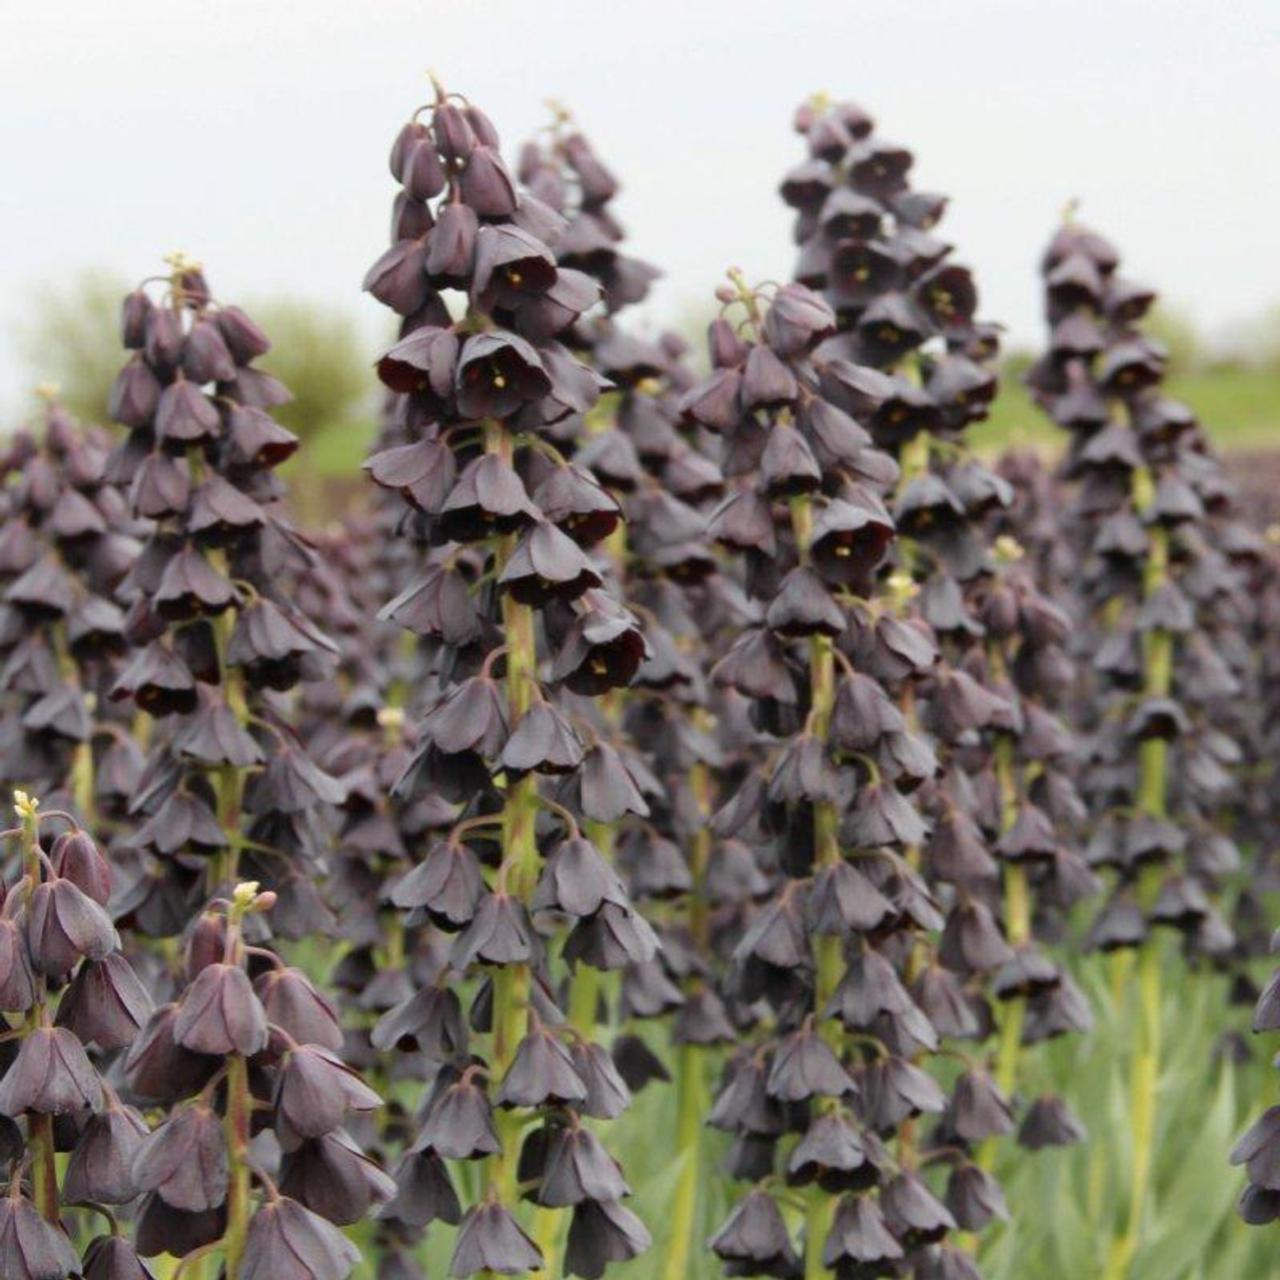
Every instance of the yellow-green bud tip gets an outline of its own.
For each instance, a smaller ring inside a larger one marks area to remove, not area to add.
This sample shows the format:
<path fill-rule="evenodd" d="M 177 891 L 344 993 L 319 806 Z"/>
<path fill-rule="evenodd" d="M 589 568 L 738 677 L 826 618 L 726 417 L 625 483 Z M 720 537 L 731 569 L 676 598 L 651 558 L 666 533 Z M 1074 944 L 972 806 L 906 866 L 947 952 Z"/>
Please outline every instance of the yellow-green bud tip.
<path fill-rule="evenodd" d="M 233 894 L 233 904 L 243 909 L 249 907 L 254 901 L 258 894 L 259 888 L 259 882 L 242 882 L 235 887 Z"/>
<path fill-rule="evenodd" d="M 996 539 L 993 550 L 998 561 L 1005 563 L 1015 563 L 1024 557 L 1025 551 L 1021 544 L 1012 536 L 1005 534 Z"/>
<path fill-rule="evenodd" d="M 174 274 L 181 274 L 190 271 L 200 270 L 201 264 L 181 250 L 176 250 L 164 256 L 163 260 Z"/>
<path fill-rule="evenodd" d="M 895 599 L 903 601 L 912 599 L 918 592 L 918 587 L 910 573 L 902 569 L 897 569 L 889 575 L 886 584 L 890 595 Z"/>

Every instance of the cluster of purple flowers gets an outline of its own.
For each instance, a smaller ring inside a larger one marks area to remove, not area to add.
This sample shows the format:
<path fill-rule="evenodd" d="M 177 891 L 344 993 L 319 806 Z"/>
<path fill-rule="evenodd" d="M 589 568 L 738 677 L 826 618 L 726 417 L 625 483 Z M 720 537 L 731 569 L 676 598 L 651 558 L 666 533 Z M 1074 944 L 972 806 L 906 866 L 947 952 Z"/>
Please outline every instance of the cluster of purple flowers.
<path fill-rule="evenodd" d="M 1119 1280 L 1139 1252 L 1151 1177 L 1163 972 L 1171 962 L 1229 970 L 1260 1031 L 1280 1028 L 1277 979 L 1259 993 L 1249 964 L 1266 945 L 1268 788 L 1240 765 L 1273 749 L 1278 560 L 1249 523 L 1195 416 L 1162 392 L 1165 353 L 1141 328 L 1155 295 L 1125 279 L 1106 240 L 1068 220 L 1042 260 L 1050 339 L 1027 384 L 1069 442 L 1057 472 L 1023 452 L 984 460 L 967 438 L 996 397 L 999 333 L 940 229 L 947 199 L 912 185 L 914 158 L 855 104 L 810 100 L 794 116 L 806 155 L 781 181 L 799 251 L 792 281 L 759 285 L 730 269 L 702 352 L 631 319 L 660 273 L 628 250 L 615 176 L 562 108 L 510 169 L 485 112 L 440 85 L 394 138 L 391 240 L 363 281 L 399 327 L 375 366 L 385 397 L 362 510 L 318 533 L 292 526 L 280 469 L 299 444 L 272 416 L 289 392 L 259 366 L 268 336 L 181 255 L 123 300 L 124 364 L 105 410 L 120 431 L 80 426 L 47 394 L 42 420 L 0 453 L 0 768 L 18 813 L 0 856 L 0 1272 L 17 1280 L 147 1280 L 162 1253 L 186 1276 L 344 1280 L 367 1257 L 379 1280 L 424 1280 L 429 1256 L 452 1275 L 596 1276 L 633 1260 L 672 1280 L 708 1264 L 738 1276 L 976 1280 L 984 1231 L 1042 1207 L 1007 1199 L 996 1176 L 1022 1155 L 1087 1138 L 1036 1046 L 1093 1023 L 1073 970 L 1079 949 L 1110 952 L 1116 991 L 1133 994 L 1131 1195 L 1098 1260 Z M 673 1166 L 647 1222 L 635 1211 L 621 1117 L 639 1092 Z M 1240 1138 L 1247 1222 L 1280 1216 L 1280 1107 Z"/>

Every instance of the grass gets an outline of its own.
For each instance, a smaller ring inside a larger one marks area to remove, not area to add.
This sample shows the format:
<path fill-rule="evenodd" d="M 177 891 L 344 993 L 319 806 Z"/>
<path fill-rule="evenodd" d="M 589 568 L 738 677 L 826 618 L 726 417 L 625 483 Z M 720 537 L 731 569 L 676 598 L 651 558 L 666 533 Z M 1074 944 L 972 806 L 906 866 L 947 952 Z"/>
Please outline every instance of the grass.
<path fill-rule="evenodd" d="M 1261 450 L 1280 447 L 1280 371 L 1216 369 L 1172 377 L 1165 386 L 1170 397 L 1184 401 L 1194 410 L 1218 447 L 1225 451 Z M 1016 379 L 1005 378 L 990 418 L 972 429 L 974 447 L 995 453 L 1011 445 L 1034 445 L 1054 452 L 1061 447 L 1061 432 L 1046 419 Z"/>
<path fill-rule="evenodd" d="M 1243 1170 L 1227 1165 L 1228 1152 L 1240 1133 L 1275 1096 L 1275 1073 L 1267 1061 L 1268 1044 L 1250 1039 L 1251 1057 L 1239 1064 L 1221 1052 L 1223 1037 L 1247 1031 L 1251 1010 L 1230 1005 L 1226 975 L 1188 972 L 1170 937 L 1163 1005 L 1164 1060 L 1159 1077 L 1157 1142 L 1149 1214 L 1130 1280 L 1275 1280 L 1274 1230 L 1247 1227 L 1236 1215 L 1234 1204 L 1245 1183 Z M 1084 1145 L 1029 1154 L 1002 1138 L 995 1170 L 1006 1192 L 1012 1220 L 982 1232 L 979 1257 L 986 1280 L 1029 1280 L 1036 1277 L 1082 1280 L 1099 1275 L 1110 1237 L 1126 1209 L 1129 1163 L 1127 1111 L 1133 992 L 1116 994 L 1109 958 L 1092 955 L 1071 965 L 1095 1012 L 1095 1029 L 1028 1050 L 1021 1070 L 1025 1097 L 1056 1091 L 1067 1098 L 1090 1132 Z M 630 1263 L 609 1269 L 620 1280 L 663 1280 L 664 1229 L 681 1172 L 668 1139 L 676 1128 L 675 1089 L 651 1085 L 619 1120 L 603 1127 L 610 1147 L 621 1155 L 635 1195 L 629 1204 L 654 1231 L 655 1248 Z M 745 1186 L 714 1176 L 702 1180 L 686 1280 L 720 1280 L 724 1268 L 705 1245 Z M 455 1231 L 437 1223 L 418 1254 L 431 1276 L 445 1275 Z M 727 1137 L 704 1129 L 708 1164 L 723 1159 Z M 940 1195 L 946 1174 L 940 1166 L 927 1175 Z M 800 1227 L 800 1213 L 792 1205 L 785 1209 L 794 1232 Z M 476 1178 L 479 1171 L 466 1168 L 461 1177 Z M 361 1278 L 374 1274 L 368 1259 Z M 1270 969 L 1263 961 L 1256 977 Z"/>
<path fill-rule="evenodd" d="M 1164 966 L 1163 1055 L 1158 1087 L 1156 1151 L 1149 1212 L 1130 1280 L 1267 1280 L 1275 1275 L 1275 1245 L 1268 1231 L 1245 1226 L 1233 1208 L 1244 1184 L 1243 1171 L 1227 1165 L 1228 1152 L 1238 1136 L 1276 1092 L 1265 1043 L 1251 1043 L 1251 1057 L 1239 1065 L 1221 1052 L 1224 1036 L 1247 1031 L 1251 1010 L 1230 1006 L 1225 975 L 1189 972 L 1171 947 Z M 1020 1280 L 1032 1276 L 1098 1276 L 1109 1238 L 1126 1210 L 1129 1171 L 1128 1066 L 1134 1016 L 1134 992 L 1114 993 L 1108 960 L 1092 956 L 1074 967 L 1097 1018 L 1093 1032 L 1029 1052 L 1029 1093 L 1046 1088 L 1066 1096 L 1089 1129 L 1089 1140 L 1080 1147 L 1022 1156 L 1006 1142 L 997 1172 L 1005 1186 L 1012 1223 L 984 1235 L 982 1259 L 987 1280 Z"/>

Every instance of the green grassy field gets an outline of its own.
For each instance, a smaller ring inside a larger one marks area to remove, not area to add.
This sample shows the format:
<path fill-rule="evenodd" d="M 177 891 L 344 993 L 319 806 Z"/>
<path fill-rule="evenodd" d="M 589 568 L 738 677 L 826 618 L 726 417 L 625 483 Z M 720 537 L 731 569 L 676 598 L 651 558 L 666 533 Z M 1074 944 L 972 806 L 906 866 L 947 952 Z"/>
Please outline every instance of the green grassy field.
<path fill-rule="evenodd" d="M 1219 447 L 1225 450 L 1262 450 L 1280 447 L 1280 371 L 1222 369 L 1171 377 L 1167 385 L 1168 394 L 1191 405 Z M 1033 444 L 1049 449 L 1059 448 L 1061 435 L 1033 403 L 1019 382 L 1006 378 L 990 418 L 973 429 L 973 439 L 976 447 L 994 452 L 1013 444 Z"/>
<path fill-rule="evenodd" d="M 1248 1035 L 1249 1011 L 1230 1004 L 1225 975 L 1189 975 L 1171 942 L 1166 958 L 1162 1018 L 1164 1048 L 1157 1089 L 1155 1156 L 1148 1212 L 1131 1280 L 1275 1280 L 1276 1247 L 1271 1231 L 1246 1226 L 1234 1212 L 1245 1174 L 1227 1163 L 1234 1140 L 1275 1096 L 1275 1073 L 1267 1062 L 1267 1046 Z M 1101 1274 L 1108 1241 L 1124 1219 L 1131 1160 L 1128 1107 L 1133 995 L 1123 988 L 1117 993 L 1110 959 L 1094 955 L 1071 964 L 1094 1010 L 1095 1029 L 1026 1050 L 1021 1071 L 1024 1097 L 1052 1091 L 1066 1097 L 1090 1133 L 1087 1144 L 1020 1155 L 1010 1137 L 999 1143 L 996 1171 L 1008 1199 L 1010 1222 L 991 1224 L 981 1235 L 978 1253 L 986 1280 L 1091 1280 Z M 671 1135 L 677 1125 L 674 1090 L 651 1086 L 640 1094 L 629 1111 L 606 1127 L 612 1147 L 625 1153 L 628 1177 L 635 1193 L 630 1205 L 659 1235 L 680 1179 L 681 1164 L 654 1134 Z M 703 1166 L 694 1214 L 696 1247 L 683 1273 L 685 1280 L 719 1280 L 724 1268 L 704 1244 L 726 1217 L 735 1197 L 747 1189 L 712 1173 L 727 1151 L 726 1134 L 704 1129 Z M 436 1224 L 418 1253 L 430 1276 L 445 1275 L 455 1230 Z M 610 1271 L 621 1280 L 666 1280 L 662 1246 Z M 783 1193 L 782 1203 L 791 1228 L 798 1234 L 803 1216 L 798 1195 Z M 1224 1037 L 1243 1036 L 1251 1051 L 1241 1062 L 1222 1052 Z M 945 1168 L 930 1163 L 926 1177 L 940 1195 L 945 1183 Z M 724 1055 L 712 1051 L 707 1064 L 709 1091 Z M 372 1280 L 372 1267 L 365 1265 L 359 1280 Z M 1270 970 L 1265 962 L 1256 966 L 1259 979 Z"/>

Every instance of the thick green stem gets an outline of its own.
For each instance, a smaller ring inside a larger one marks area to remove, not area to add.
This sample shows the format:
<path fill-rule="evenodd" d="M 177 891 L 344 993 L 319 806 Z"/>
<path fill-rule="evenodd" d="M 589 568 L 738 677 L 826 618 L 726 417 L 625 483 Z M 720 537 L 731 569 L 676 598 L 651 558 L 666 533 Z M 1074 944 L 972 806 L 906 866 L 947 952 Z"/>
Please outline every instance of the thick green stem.
<path fill-rule="evenodd" d="M 1112 1000 L 1117 1016 L 1122 1016 L 1127 1001 L 1134 965 L 1134 952 L 1126 948 L 1113 951 L 1108 958 L 1108 965 L 1110 976 Z"/>
<path fill-rule="evenodd" d="M 815 1186 L 810 1192 L 806 1215 L 804 1269 L 804 1280 L 825 1280 L 833 1274 L 823 1263 L 824 1246 L 834 1218 L 835 1197 Z"/>
<path fill-rule="evenodd" d="M 681 1163 L 668 1225 L 668 1247 L 662 1271 L 663 1280 L 683 1280 L 689 1273 L 689 1261 L 696 1222 L 701 1178 L 701 1132 L 706 1103 L 705 1052 L 700 1045 L 686 1044 L 680 1047 L 677 1068 L 677 1123 L 676 1140 L 677 1158 Z"/>
<path fill-rule="evenodd" d="M 1148 1187 L 1153 1145 L 1157 1078 L 1160 1055 L 1160 957 L 1157 947 L 1147 946 L 1139 957 L 1138 979 L 1143 1048 L 1134 1064 L 1133 1075 L 1133 1106 L 1134 1162 L 1129 1234 L 1135 1235 L 1141 1224 L 1143 1201 Z"/>
<path fill-rule="evenodd" d="M 52 1115 L 32 1112 L 28 1114 L 28 1142 L 32 1156 L 32 1182 L 36 1208 L 46 1221 L 55 1225 L 60 1225 L 59 1197 Z"/>
<path fill-rule="evenodd" d="M 931 435 L 925 431 L 920 431 L 902 446 L 899 459 L 900 473 L 899 490 L 929 469 Z"/>
<path fill-rule="evenodd" d="M 536 832 L 538 801 L 535 776 L 527 774 L 515 779 L 507 777 L 502 817 L 503 859 L 498 874 L 500 885 L 512 896 L 527 901 L 538 875 Z M 532 976 L 528 965 L 499 966 L 493 978 L 492 1047 L 490 1066 L 495 1084 L 504 1078 L 528 1029 Z M 505 684 L 509 723 L 513 729 L 530 709 L 537 694 L 536 669 L 536 638 L 533 610 L 506 593 L 502 601 L 506 669 Z M 489 1160 L 487 1180 L 490 1191 L 513 1210 L 518 1202 L 517 1171 L 521 1136 L 526 1117 L 515 1109 L 501 1111 L 496 1122 L 503 1149 Z M 511 461 L 513 442 L 500 423 L 490 422 L 485 427 L 485 449 Z M 499 575 L 517 543 L 515 534 L 500 538 L 495 549 L 495 573 Z M 553 1270 L 553 1260 L 543 1257 L 547 1275 Z"/>
<path fill-rule="evenodd" d="M 664 1280 L 681 1280 L 688 1272 L 688 1264 L 699 1219 L 699 1194 L 702 1177 L 702 1126 L 707 1092 L 705 1047 L 694 1044 L 681 1045 L 676 1064 L 677 1109 L 676 1158 L 681 1167 L 674 1193 L 662 1275 Z M 703 955 L 709 939 L 710 917 L 705 889 L 713 844 L 708 822 L 713 806 L 712 781 L 707 765 L 700 761 L 693 766 L 690 782 L 700 823 L 692 838 L 690 852 L 691 888 L 689 902 L 689 932 L 695 952 Z M 705 712 L 695 712 L 699 728 L 706 728 L 708 719 Z M 693 991 L 697 978 L 686 983 L 686 990 Z"/>
<path fill-rule="evenodd" d="M 490 1065 L 495 1083 L 505 1076 L 527 1031 L 531 994 L 531 972 L 526 964 L 499 967 L 494 974 L 493 1005 L 493 1048 Z M 535 784 L 531 776 L 525 776 L 510 786 L 504 813 L 504 837 L 506 884 L 508 892 L 524 896 L 523 887 L 536 863 L 535 823 L 537 810 Z M 507 1110 L 497 1116 L 499 1131 L 503 1141 L 503 1152 L 493 1157 L 489 1177 L 490 1185 L 496 1187 L 506 1203 L 515 1204 L 519 1141 L 525 1117 L 513 1110 Z"/>
<path fill-rule="evenodd" d="M 72 792 L 74 804 L 86 826 L 92 830 L 97 826 L 97 816 L 95 804 L 95 773 L 92 746 L 89 741 L 78 743 L 74 751 L 71 769 Z"/>
<path fill-rule="evenodd" d="M 1138 1248 L 1149 1189 L 1154 1150 L 1155 1124 L 1160 1056 L 1161 955 L 1158 948 L 1147 941 L 1139 952 L 1137 968 L 1140 1017 L 1139 1026 L 1140 1042 L 1131 1066 L 1130 1095 L 1130 1122 L 1132 1161 L 1128 1217 L 1124 1233 L 1112 1241 L 1103 1280 L 1125 1280 Z"/>
<path fill-rule="evenodd" d="M 600 1004 L 601 975 L 599 971 L 589 965 L 578 965 L 570 982 L 568 1018 L 569 1024 L 582 1035 L 589 1035 L 595 1024 Z"/>
<path fill-rule="evenodd" d="M 1025 999 L 1016 997 L 1003 1003 L 996 1060 L 996 1085 L 1006 1097 L 1011 1097 L 1016 1086 L 1026 1008 Z M 1031 907 L 1029 886 L 1025 868 L 1010 862 L 1004 869 L 1004 916 L 1007 939 L 1014 948 L 1025 943 L 1031 935 Z M 1000 733 L 995 742 L 994 766 L 1001 797 L 1001 833 L 1009 831 L 1017 820 L 1018 793 L 1012 734 Z M 996 1139 L 988 1137 L 979 1148 L 978 1164 L 988 1171 L 995 1165 Z"/>
<path fill-rule="evenodd" d="M 844 974 L 843 942 L 838 936 L 820 935 L 815 940 L 815 975 L 814 1012 L 824 1037 L 838 1055 L 843 1049 L 839 1025 L 836 1019 L 821 1019 L 821 1015 Z M 828 735 L 835 697 L 835 665 L 831 639 L 825 636 L 814 636 L 810 643 L 810 710 L 809 731 L 823 742 Z M 816 1185 L 809 1193 L 806 1213 L 805 1280 L 824 1280 L 832 1274 L 821 1259 L 834 1212 L 834 1197 Z M 834 865 L 841 860 L 838 809 L 828 801 L 814 804 L 814 866 L 818 868 Z M 792 529 L 801 561 L 807 560 L 813 529 L 813 511 L 808 496 L 791 500 Z M 834 1100 L 822 1099 L 821 1105 L 831 1105 Z"/>
<path fill-rule="evenodd" d="M 229 843 L 210 864 L 208 874 L 210 882 L 206 886 L 210 894 L 235 886 L 239 878 L 240 831 L 245 779 L 245 771 L 232 765 L 224 765 L 218 769 L 215 779 L 219 822 Z M 227 704 L 242 726 L 248 725 L 250 719 L 242 673 L 238 669 L 226 667 L 226 656 L 235 623 L 235 610 L 227 609 L 217 618 L 213 631 Z M 224 550 L 215 550 L 210 553 L 210 563 L 224 577 L 231 578 L 231 571 Z"/>
<path fill-rule="evenodd" d="M 600 971 L 589 965 L 579 964 L 574 968 L 570 981 L 568 1019 L 571 1026 L 582 1036 L 589 1037 L 593 1034 L 599 1010 L 603 976 Z M 611 823 L 586 822 L 583 830 L 607 863 L 614 860 L 615 830 Z"/>
<path fill-rule="evenodd" d="M 224 765 L 219 767 L 215 778 L 219 823 L 229 842 L 211 862 L 208 870 L 209 882 L 206 887 L 211 895 L 237 883 L 239 864 L 239 840 L 244 781 L 242 770 L 233 765 Z"/>
<path fill-rule="evenodd" d="M 247 1059 L 234 1053 L 227 1060 L 225 1132 L 228 1149 L 229 1169 L 226 1205 L 227 1222 L 223 1240 L 225 1280 L 239 1280 L 251 1211 L 251 1171 L 249 1163 L 250 1126 L 252 1107 L 252 1099 L 249 1088 Z"/>
<path fill-rule="evenodd" d="M 714 806 L 712 779 L 707 765 L 699 760 L 691 770 L 691 786 L 699 819 L 699 826 L 692 839 L 690 854 L 691 885 L 689 903 L 689 931 L 698 954 L 703 954 L 710 939 L 710 915 L 707 888 L 712 849 L 712 837 L 709 822 Z M 713 719 L 704 711 L 694 711 L 694 727 L 701 731 L 710 731 Z"/>
<path fill-rule="evenodd" d="M 1140 1242 L 1149 1194 L 1154 1150 L 1156 1105 L 1160 1065 L 1161 946 L 1159 937 L 1151 930 L 1139 950 L 1137 969 L 1139 1004 L 1138 1042 L 1131 1067 L 1129 1110 L 1131 1146 L 1131 1181 L 1127 1219 L 1123 1233 L 1112 1240 L 1106 1263 L 1105 1280 L 1123 1280 L 1128 1274 Z M 1161 739 L 1143 741 L 1140 748 L 1137 808 L 1142 813 L 1160 819 L 1166 815 L 1167 785 L 1167 744 Z M 1167 697 L 1172 686 L 1173 636 L 1164 630 L 1152 630 L 1143 639 L 1144 693 L 1150 697 Z M 1148 557 L 1144 569 L 1143 595 L 1148 599 L 1165 585 L 1168 575 L 1169 551 L 1167 531 L 1156 524 L 1150 529 Z M 1143 870 L 1138 883 L 1138 901 L 1148 910 L 1160 888 L 1161 872 L 1159 866 Z M 1154 498 L 1153 480 L 1147 471 L 1140 469 L 1134 474 L 1134 504 L 1141 513 Z"/>

